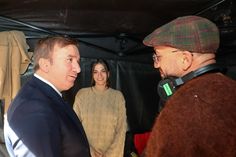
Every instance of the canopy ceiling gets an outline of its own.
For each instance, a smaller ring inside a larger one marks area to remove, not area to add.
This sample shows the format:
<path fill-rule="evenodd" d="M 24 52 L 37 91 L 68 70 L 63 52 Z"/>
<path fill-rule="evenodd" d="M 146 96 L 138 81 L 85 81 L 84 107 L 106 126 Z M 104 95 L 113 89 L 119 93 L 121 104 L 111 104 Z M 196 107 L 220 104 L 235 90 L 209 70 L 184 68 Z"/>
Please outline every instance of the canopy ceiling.
<path fill-rule="evenodd" d="M 236 47 L 236 4 L 231 0 L 19 0 L 0 0 L 0 31 L 12 29 L 22 30 L 30 38 L 40 35 L 57 34 L 61 34 L 73 35 L 79 38 L 113 37 L 122 38 L 122 43 L 124 38 L 126 38 L 134 40 L 140 44 L 142 44 L 142 39 L 156 28 L 179 16 L 192 15 L 197 15 L 205 17 L 215 22 L 220 29 L 222 38 L 221 43 L 225 49 L 230 50 Z"/>
<path fill-rule="evenodd" d="M 190 15 L 197 15 L 204 16 L 212 20 L 222 27 L 226 27 L 235 26 L 236 15 L 235 10 L 236 5 L 230 0 L 20 0 L 0 0 L 0 15 L 6 16 L 38 27 L 42 27 L 54 31 L 66 31 L 78 33 L 86 32 L 107 33 L 115 33 L 144 34 L 151 31 L 157 27 L 179 16 Z"/>

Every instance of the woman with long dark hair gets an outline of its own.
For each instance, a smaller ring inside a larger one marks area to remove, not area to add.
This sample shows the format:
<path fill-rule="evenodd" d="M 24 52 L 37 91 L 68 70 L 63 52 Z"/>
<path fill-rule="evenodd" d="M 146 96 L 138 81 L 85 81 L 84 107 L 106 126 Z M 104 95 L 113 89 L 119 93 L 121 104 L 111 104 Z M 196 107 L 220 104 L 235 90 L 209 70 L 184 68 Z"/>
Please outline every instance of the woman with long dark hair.
<path fill-rule="evenodd" d="M 110 73 L 108 64 L 103 60 L 99 59 L 91 65 L 91 87 L 83 88 L 79 90 L 76 96 L 74 105 L 74 109 L 76 113 L 80 119 L 84 128 L 90 145 L 90 150 L 93 157 L 123 157 L 125 138 L 127 128 L 126 119 L 126 115 L 125 100 L 121 92 L 110 87 Z"/>

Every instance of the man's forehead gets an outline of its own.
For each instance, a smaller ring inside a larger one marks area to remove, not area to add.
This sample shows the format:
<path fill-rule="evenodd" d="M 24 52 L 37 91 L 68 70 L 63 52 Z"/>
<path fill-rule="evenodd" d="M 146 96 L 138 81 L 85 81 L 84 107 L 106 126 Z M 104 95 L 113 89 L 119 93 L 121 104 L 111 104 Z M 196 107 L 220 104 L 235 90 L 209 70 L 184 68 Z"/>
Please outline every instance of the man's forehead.
<path fill-rule="evenodd" d="M 156 46 L 154 47 L 154 51 L 159 52 L 163 51 L 164 50 L 174 50 L 178 49 L 170 46 L 166 46 L 162 45 L 164 46 Z"/>
<path fill-rule="evenodd" d="M 80 54 L 78 48 L 74 45 L 69 45 L 62 47 L 58 46 L 60 45 L 55 45 L 53 51 L 53 55 L 57 55 L 59 54 L 64 56 L 67 57 L 79 58 L 80 56 Z"/>

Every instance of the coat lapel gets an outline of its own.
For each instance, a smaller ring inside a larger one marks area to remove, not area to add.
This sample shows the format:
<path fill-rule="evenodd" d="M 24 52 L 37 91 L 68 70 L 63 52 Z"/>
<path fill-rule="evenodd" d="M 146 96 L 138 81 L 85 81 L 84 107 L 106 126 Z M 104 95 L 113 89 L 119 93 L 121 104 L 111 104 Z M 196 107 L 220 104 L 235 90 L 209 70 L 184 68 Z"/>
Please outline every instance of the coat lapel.
<path fill-rule="evenodd" d="M 87 140 L 86 135 L 84 131 L 83 127 L 79 119 L 69 104 L 63 100 L 63 99 L 52 87 L 35 77 L 33 77 L 33 81 L 35 86 L 36 84 L 41 91 L 54 102 L 54 107 L 57 107 L 60 111 L 65 113 L 73 122 L 78 128 L 85 138 L 87 142 Z"/>

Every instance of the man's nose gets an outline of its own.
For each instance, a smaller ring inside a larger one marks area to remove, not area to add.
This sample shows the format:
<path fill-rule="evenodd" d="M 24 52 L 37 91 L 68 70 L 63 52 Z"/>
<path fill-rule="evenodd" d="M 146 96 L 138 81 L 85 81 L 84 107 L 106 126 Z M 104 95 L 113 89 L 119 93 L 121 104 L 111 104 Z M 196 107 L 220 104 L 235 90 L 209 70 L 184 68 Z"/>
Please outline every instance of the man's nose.
<path fill-rule="evenodd" d="M 160 67 L 159 62 L 154 62 L 154 68 L 158 69 Z"/>
<path fill-rule="evenodd" d="M 79 64 L 79 63 L 76 62 L 73 67 L 74 71 L 76 71 L 76 73 L 80 73 L 81 72 L 81 68 Z"/>

